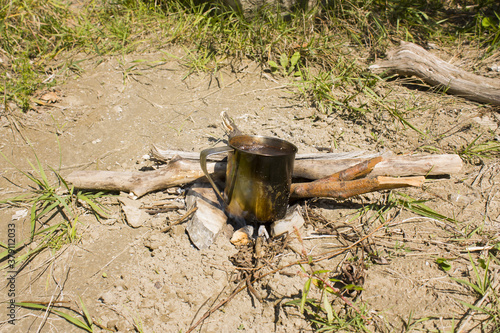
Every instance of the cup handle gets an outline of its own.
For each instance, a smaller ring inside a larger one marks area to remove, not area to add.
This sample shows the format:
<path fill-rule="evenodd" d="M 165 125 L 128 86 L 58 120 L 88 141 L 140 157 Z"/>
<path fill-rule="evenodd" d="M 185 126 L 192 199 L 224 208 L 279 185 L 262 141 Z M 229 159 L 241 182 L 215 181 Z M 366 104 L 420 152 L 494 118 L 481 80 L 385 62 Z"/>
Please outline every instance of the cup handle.
<path fill-rule="evenodd" d="M 221 147 L 218 147 L 206 149 L 200 152 L 200 162 L 201 168 L 207 178 L 217 194 L 224 204 L 227 204 L 222 194 L 218 188 L 210 175 L 207 170 L 206 161 L 207 163 L 207 157 L 210 155 L 216 154 L 233 151 L 233 148 L 229 146 L 225 146 Z"/>

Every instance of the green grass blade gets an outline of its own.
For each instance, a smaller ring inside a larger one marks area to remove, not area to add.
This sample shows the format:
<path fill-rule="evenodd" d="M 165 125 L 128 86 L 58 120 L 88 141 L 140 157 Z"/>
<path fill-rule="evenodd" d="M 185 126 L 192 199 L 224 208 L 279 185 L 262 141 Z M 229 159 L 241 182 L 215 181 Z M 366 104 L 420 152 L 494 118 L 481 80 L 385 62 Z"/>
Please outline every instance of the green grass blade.
<path fill-rule="evenodd" d="M 24 194 L 18 196 L 2 200 L 0 200 L 0 204 L 9 204 L 19 202 L 27 202 L 30 195 L 28 194 Z"/>
<path fill-rule="evenodd" d="M 27 177 L 40 187 L 40 189 L 46 189 L 51 188 L 42 176 L 42 180 L 39 179 L 34 176 L 30 175 Z M 27 160 L 28 163 L 34 171 L 38 169 L 30 162 L 32 161 Z M 38 171 L 39 173 L 39 170 Z"/>
<path fill-rule="evenodd" d="M 35 158 L 37 163 L 38 169 L 37 169 L 40 174 L 43 181 L 47 189 L 50 188 L 50 185 L 47 177 L 43 167 L 42 166 L 39 160 L 37 155 L 35 153 Z"/>
<path fill-rule="evenodd" d="M 309 292 L 312 280 L 312 278 L 309 278 L 305 283 L 299 309 L 300 309 L 300 312 L 303 313 L 307 298 L 307 296 Z"/>
<path fill-rule="evenodd" d="M 62 176 L 55 170 L 51 167 L 49 166 L 50 170 L 51 169 L 58 179 L 63 185 L 65 189 L 69 192 L 71 192 L 70 186 L 68 184 Z"/>
<path fill-rule="evenodd" d="M 8 255 L 9 254 L 9 250 L 7 244 L 0 243 L 1 247 L 6 249 L 6 250 L 0 253 L 0 262 L 4 260 Z M 22 242 L 18 242 L 13 248 L 10 249 L 15 252 L 16 252 L 21 248 L 25 246 L 25 242 L 23 240 Z"/>
<path fill-rule="evenodd" d="M 53 199 L 49 199 L 51 200 L 48 200 L 43 203 L 41 212 L 37 213 L 36 215 L 36 219 L 38 219 L 40 217 L 45 216 L 45 215 L 53 210 L 61 204 L 57 201 L 55 201 L 50 204 L 49 203 L 54 200 Z"/>
<path fill-rule="evenodd" d="M 295 299 L 297 300 L 292 300 L 285 303 L 287 305 L 293 305 L 299 307 L 302 300 L 300 299 Z M 307 298 L 305 302 L 306 304 L 310 304 L 314 306 L 318 306 L 317 305 L 315 301 L 317 300 L 311 298 Z"/>
<path fill-rule="evenodd" d="M 333 310 L 331 303 L 328 301 L 328 297 L 325 295 L 324 294 L 323 301 L 323 306 L 327 315 L 327 320 L 329 325 L 330 324 L 332 323 L 334 319 Z"/>
<path fill-rule="evenodd" d="M 31 257 L 32 255 L 37 253 L 44 249 L 46 246 L 43 244 L 33 250 L 31 250 L 24 254 L 15 258 L 15 261 L 14 266 L 16 266 L 20 263 Z M 0 267 L 0 270 L 2 270 L 9 266 L 11 266 L 7 263 Z"/>
<path fill-rule="evenodd" d="M 321 274 L 328 273 L 331 271 L 329 270 L 316 270 L 318 271 L 314 271 L 313 274 L 313 275 L 317 275 Z"/>
<path fill-rule="evenodd" d="M 80 305 L 81 305 L 84 316 L 88 323 L 91 328 L 93 324 L 92 316 L 91 318 L 90 314 L 87 309 L 80 296 L 79 297 Z"/>
<path fill-rule="evenodd" d="M 49 308 L 49 312 L 52 312 L 76 326 L 87 331 L 88 332 L 93 332 L 93 329 L 90 327 L 85 323 L 77 318 L 74 317 L 61 311 L 57 310 L 53 308 Z M 35 303 L 23 302 L 17 302 L 16 305 L 20 307 L 34 309 L 43 310 L 47 310 L 48 308 L 47 306 Z"/>
<path fill-rule="evenodd" d="M 11 165 L 19 172 L 29 179 L 35 183 L 41 188 L 43 187 L 43 184 L 36 178 L 28 173 L 23 171 L 19 168 L 13 163 L 0 151 L 0 155 Z M 28 161 L 28 162 L 30 165 L 32 164 Z"/>
<path fill-rule="evenodd" d="M 457 282 L 468 286 L 478 293 L 479 295 L 483 295 L 484 294 L 482 290 L 476 285 L 475 284 L 468 281 L 456 278 L 451 277 L 451 279 Z"/>
<path fill-rule="evenodd" d="M 402 206 L 407 209 L 413 212 L 422 216 L 432 218 L 438 220 L 443 220 L 451 222 L 456 223 L 457 221 L 453 219 L 439 213 L 435 211 L 426 205 L 424 205 L 424 201 L 420 200 L 416 200 L 403 193 L 399 192 L 398 191 L 398 195 L 407 199 L 408 200 L 402 199 L 396 199 L 397 204 Z"/>
<path fill-rule="evenodd" d="M 52 195 L 57 199 L 56 206 L 58 206 L 60 205 L 65 208 L 66 213 L 70 214 L 71 217 L 74 218 L 74 214 L 72 208 L 71 210 L 67 203 L 68 199 L 69 198 L 64 198 L 59 195 L 55 194 Z"/>
<path fill-rule="evenodd" d="M 467 307 L 473 310 L 487 314 L 490 314 L 488 310 L 484 308 L 481 308 L 477 306 L 471 304 L 461 300 L 457 300 L 458 302 Z"/>
<path fill-rule="evenodd" d="M 46 228 L 35 233 L 33 237 L 43 234 L 46 234 L 41 241 L 39 246 L 35 249 L 31 250 L 24 254 L 15 258 L 16 261 L 15 264 L 16 265 L 21 262 L 22 262 L 33 255 L 39 252 L 48 246 L 48 242 L 58 231 L 58 229 L 64 224 L 60 223 L 53 226 Z M 26 241 L 20 242 L 16 245 L 16 251 L 24 246 L 28 243 L 27 239 Z M 9 253 L 5 251 L 0 254 L 0 261 Z M 1 265 L 0 270 L 6 268 L 9 264 L 6 264 L 2 266 Z"/>
<path fill-rule="evenodd" d="M 83 194 L 81 194 L 80 191 L 77 195 L 77 198 L 84 201 L 85 202 L 96 212 L 100 215 L 104 217 L 108 217 L 108 213 L 107 213 L 97 204 L 96 204 L 94 200 L 89 198 Z"/>
<path fill-rule="evenodd" d="M 36 214 L 37 208 L 37 202 L 34 202 L 31 207 L 30 214 L 30 226 L 31 238 L 32 240 L 35 234 L 37 217 L 37 212 Z"/>
<path fill-rule="evenodd" d="M 46 234 L 52 232 L 56 230 L 60 227 L 63 226 L 63 223 L 59 223 L 55 225 L 54 225 L 38 231 L 35 234 L 35 236 L 37 236 L 41 234 Z"/>

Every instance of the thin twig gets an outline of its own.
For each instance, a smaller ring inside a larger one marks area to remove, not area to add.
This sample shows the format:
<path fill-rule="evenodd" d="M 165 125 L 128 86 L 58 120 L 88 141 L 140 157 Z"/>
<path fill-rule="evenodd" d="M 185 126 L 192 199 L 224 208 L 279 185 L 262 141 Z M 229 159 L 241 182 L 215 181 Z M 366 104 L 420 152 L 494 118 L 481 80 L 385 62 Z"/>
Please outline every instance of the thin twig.
<path fill-rule="evenodd" d="M 56 285 L 54 292 L 51 296 L 51 298 L 48 305 L 46 306 L 46 310 L 43 317 L 41 322 L 37 330 L 37 333 L 41 332 L 42 329 L 45 324 L 53 306 L 54 306 L 54 302 L 60 297 L 63 291 L 66 281 L 68 280 L 69 274 L 71 267 L 67 268 L 64 280 L 62 281 L 62 285 L 57 280 L 54 271 L 55 270 L 54 265 L 56 263 L 52 263 L 52 270 L 51 275 Z M 55 292 L 58 288 L 60 290 L 59 291 L 55 297 Z"/>
<path fill-rule="evenodd" d="M 197 211 L 198 207 L 192 207 L 189 211 L 184 214 L 181 218 L 162 229 L 161 232 L 165 233 L 169 231 L 172 227 L 183 222 L 188 218 L 195 212 Z"/>
<path fill-rule="evenodd" d="M 371 236 L 381 228 L 390 222 L 393 219 L 391 218 L 376 228 L 371 232 L 367 235 L 361 239 L 355 242 L 349 246 L 335 252 L 329 251 L 322 254 L 318 257 L 314 259 L 310 260 L 301 260 L 285 265 L 263 274 L 259 276 L 249 283 L 253 284 L 266 276 L 274 274 L 286 268 L 302 264 L 306 264 L 314 262 L 318 262 L 327 259 L 331 258 L 342 253 L 351 249 Z M 239 293 L 247 288 L 247 284 L 242 281 L 229 297 L 210 309 L 193 325 L 185 333 L 190 333 L 200 324 L 213 313 L 226 304 L 231 300 Z M 244 284 L 243 286 L 240 285 Z"/>
<path fill-rule="evenodd" d="M 488 250 L 488 251 L 494 248 L 494 246 L 490 246 L 492 245 L 488 246 L 475 246 L 467 247 L 466 249 L 459 251 L 462 252 L 472 252 Z"/>
<path fill-rule="evenodd" d="M 19 127 L 19 126 L 16 121 L 11 115 L 7 115 L 7 118 L 11 124 L 17 131 L 20 135 L 21 137 L 28 146 L 30 141 L 24 136 Z M 14 132 L 13 130 L 12 132 Z"/>
<path fill-rule="evenodd" d="M 251 280 L 251 275 L 249 275 L 246 280 L 246 286 L 253 296 L 257 298 L 260 303 L 264 302 L 263 301 L 263 299 L 261 295 L 253 288 Z"/>
<path fill-rule="evenodd" d="M 235 83 L 236 82 L 240 81 L 246 74 L 244 74 L 241 78 L 237 78 L 226 85 L 218 89 L 212 91 L 208 93 L 201 97 L 196 98 L 186 101 L 177 103 L 173 103 L 169 105 L 176 105 L 190 103 L 195 102 L 199 100 L 203 100 L 212 95 L 218 92 L 220 92 L 227 87 L 228 87 Z"/>
<path fill-rule="evenodd" d="M 227 303 L 234 298 L 237 294 L 245 289 L 246 289 L 246 284 L 244 280 L 242 280 L 238 286 L 229 297 L 210 309 L 193 325 L 186 331 L 186 333 L 190 333 L 191 332 L 202 322 L 221 307 Z M 241 287 L 242 283 L 245 286 Z"/>

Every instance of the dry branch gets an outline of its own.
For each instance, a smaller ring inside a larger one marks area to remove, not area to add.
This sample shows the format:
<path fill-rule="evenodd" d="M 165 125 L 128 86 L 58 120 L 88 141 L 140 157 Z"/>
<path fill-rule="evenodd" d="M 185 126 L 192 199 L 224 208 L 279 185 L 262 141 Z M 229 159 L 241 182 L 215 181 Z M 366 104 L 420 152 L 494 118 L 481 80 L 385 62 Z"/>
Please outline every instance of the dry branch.
<path fill-rule="evenodd" d="M 185 184 L 204 178 L 199 162 L 194 160 L 177 159 L 169 162 L 166 166 L 152 171 L 136 172 L 102 171 L 95 170 L 81 171 L 76 171 L 67 176 L 66 180 L 76 188 L 85 189 L 131 192 L 139 197 L 151 192 Z M 404 176 L 443 175 L 456 173 L 462 168 L 462 162 L 459 156 L 451 154 L 449 155 L 407 156 L 396 156 L 385 159 L 378 163 L 368 175 L 368 177 L 385 176 L 397 177 Z M 324 154 L 309 155 L 310 158 L 296 159 L 293 176 L 297 178 L 305 178 L 313 180 L 324 178 L 353 166 L 368 159 L 373 158 L 380 154 L 354 152 L 356 153 Z M 225 173 L 226 162 L 221 161 L 207 163 L 208 171 L 216 177 L 223 177 Z M 329 159 L 324 159 L 327 154 Z"/>
<path fill-rule="evenodd" d="M 430 85 L 445 88 L 446 92 L 460 96 L 474 101 L 496 105 L 500 105 L 500 80 L 481 76 L 467 72 L 442 60 L 435 55 L 415 44 L 407 42 L 402 42 L 400 47 L 389 52 L 387 60 L 382 60 L 368 68 L 375 73 L 381 73 L 385 71 L 405 76 L 415 76 L 421 79 Z"/>
<path fill-rule="evenodd" d="M 198 162 L 187 160 L 178 159 L 169 163 L 164 167 L 156 170 L 143 172 L 139 171 L 130 172 L 126 171 L 103 171 L 95 170 L 75 171 L 66 177 L 66 181 L 72 184 L 75 188 L 84 189 L 131 192 L 139 197 L 153 191 L 159 190 L 190 183 L 205 176 Z M 226 165 L 225 163 L 214 162 L 207 166 L 209 172 L 213 173 L 215 176 L 224 174 Z"/>
<path fill-rule="evenodd" d="M 328 197 L 335 198 L 347 198 L 366 193 L 376 191 L 406 187 L 418 187 L 422 186 L 425 180 L 425 176 L 396 178 L 392 177 L 377 176 L 376 178 L 365 178 L 356 180 L 346 181 L 322 182 L 318 181 L 314 182 L 292 184 L 291 193 L 291 197 L 296 198 Z"/>
<path fill-rule="evenodd" d="M 429 175 L 434 176 L 441 175 L 454 174 L 459 172 L 463 165 L 461 158 L 455 154 L 427 155 L 406 155 L 396 156 L 391 152 L 380 153 L 361 151 L 353 151 L 355 152 L 332 153 L 319 153 L 297 154 L 295 159 L 293 176 L 314 180 L 323 178 L 342 171 L 367 160 L 379 157 L 383 157 L 382 161 L 376 165 L 367 177 L 384 176 L 410 176 Z M 178 158 L 187 159 L 199 162 L 199 153 L 191 152 L 185 152 L 173 150 L 163 150 L 155 146 L 151 152 L 152 156 L 158 160 L 167 161 L 173 158 Z M 215 161 L 221 161 L 224 155 L 210 155 L 209 158 Z"/>
<path fill-rule="evenodd" d="M 373 158 L 362 162 L 344 170 L 335 173 L 327 177 L 319 179 L 313 182 L 324 182 L 347 181 L 352 180 L 363 177 L 369 174 L 374 168 L 377 164 L 383 160 L 382 155 L 377 157 Z"/>

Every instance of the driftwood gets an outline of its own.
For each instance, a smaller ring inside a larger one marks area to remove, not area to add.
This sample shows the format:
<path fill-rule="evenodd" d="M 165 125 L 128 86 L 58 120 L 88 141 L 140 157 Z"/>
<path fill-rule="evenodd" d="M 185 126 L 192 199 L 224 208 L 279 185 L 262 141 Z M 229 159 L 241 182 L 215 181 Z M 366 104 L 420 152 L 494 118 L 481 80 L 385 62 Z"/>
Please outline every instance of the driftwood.
<path fill-rule="evenodd" d="M 368 68 L 375 73 L 380 73 L 387 71 L 390 73 L 406 76 L 410 76 L 414 75 L 430 85 L 445 88 L 446 92 L 460 96 L 474 101 L 496 105 L 500 105 L 500 79 L 494 79 L 473 74 L 465 71 L 442 60 L 435 55 L 415 44 L 407 42 L 402 42 L 400 47 L 389 52 L 387 60 L 379 61 Z"/>
<path fill-rule="evenodd" d="M 158 169 L 150 171 L 135 171 L 131 172 L 125 171 L 108 171 L 90 170 L 74 171 L 64 179 L 76 188 L 82 189 L 116 191 L 130 192 L 140 197 L 150 192 L 161 190 L 176 186 L 187 184 L 205 176 L 198 162 L 187 160 L 177 159 Z M 215 176 L 224 174 L 226 165 L 225 163 L 214 162 L 207 165 L 209 172 L 213 172 Z"/>
<path fill-rule="evenodd" d="M 354 151 L 356 152 L 336 153 L 321 153 L 297 154 L 295 160 L 293 176 L 297 178 L 303 178 L 314 180 L 323 178 L 351 167 L 368 159 L 372 159 L 378 157 L 382 157 L 382 161 L 379 162 L 367 176 L 369 177 L 382 176 L 413 176 L 428 175 L 433 176 L 454 174 L 460 171 L 463 165 L 461 158 L 455 154 L 425 155 L 403 155 L 397 156 L 390 152 L 379 153 L 362 151 Z M 163 161 L 179 158 L 195 161 L 199 165 L 199 153 L 178 151 L 174 150 L 162 150 L 154 146 L 151 153 L 154 158 Z M 208 163 L 207 166 L 213 169 L 216 164 L 219 172 L 225 170 L 225 163 Z M 214 161 L 222 161 L 224 155 L 212 155 L 208 157 Z"/>
<path fill-rule="evenodd" d="M 318 180 L 308 183 L 294 184 L 291 191 L 292 197 L 303 198 L 321 196 L 343 198 L 373 191 L 387 189 L 410 186 L 421 186 L 423 182 L 423 177 L 415 178 L 398 179 L 392 177 L 415 176 L 442 175 L 458 173 L 462 167 L 462 159 L 456 154 L 432 155 L 394 156 L 391 152 L 379 153 L 357 151 L 359 152 L 342 153 L 300 154 L 296 155 L 293 173 L 293 177 L 312 180 Z M 153 191 L 160 190 L 197 181 L 204 181 L 205 177 L 199 162 L 199 153 L 163 150 L 153 146 L 151 153 L 153 159 L 167 161 L 167 165 L 155 170 L 140 172 L 94 171 L 75 171 L 66 177 L 66 181 L 72 184 L 75 188 L 84 189 L 118 191 L 130 192 L 139 197 Z M 225 177 L 226 162 L 218 157 L 207 163 L 208 172 L 212 174 L 214 178 L 221 178 Z M 229 137 L 242 133 L 226 113 L 222 111 L 221 116 L 223 125 Z M 353 179 L 361 177 L 365 178 L 358 180 Z"/>
<path fill-rule="evenodd" d="M 140 172 L 100 171 L 96 170 L 76 171 L 67 176 L 66 180 L 76 188 L 83 189 L 131 192 L 139 197 L 151 192 L 190 183 L 196 180 L 203 180 L 204 176 L 198 160 L 177 159 L 170 161 L 167 165 L 156 170 Z M 462 161 L 458 155 L 452 154 L 442 155 L 421 155 L 384 157 L 382 161 L 375 165 L 373 169 L 366 177 L 371 178 L 379 176 L 391 176 L 395 177 L 408 176 L 445 175 L 458 173 L 462 166 Z M 293 177 L 298 178 L 304 178 L 314 180 L 320 179 L 334 174 L 380 154 L 357 152 L 352 153 L 310 155 L 306 158 L 299 156 L 295 162 Z M 224 177 L 226 164 L 224 161 L 215 161 L 207 163 L 208 171 L 216 177 Z"/>
<path fill-rule="evenodd" d="M 347 198 L 370 192 L 406 187 L 421 187 L 425 180 L 424 176 L 398 178 L 381 176 L 378 176 L 374 178 L 365 178 L 348 181 L 314 182 L 292 184 L 291 193 L 291 198 L 306 198 L 319 197 L 342 198 Z"/>
<path fill-rule="evenodd" d="M 366 178 L 365 176 L 371 173 L 376 166 L 384 159 L 380 156 L 359 163 L 351 167 L 315 181 L 303 183 L 296 183 L 291 185 L 291 198 L 298 198 L 322 197 L 341 198 L 347 198 L 370 192 L 412 186 L 417 187 L 421 187 L 425 180 L 425 176 L 396 178 L 390 177 L 378 176 L 374 178 Z"/>
<path fill-rule="evenodd" d="M 323 183 L 344 181 L 348 181 L 363 177 L 368 175 L 373 170 L 375 166 L 383 160 L 383 156 L 379 156 L 364 161 L 351 167 L 338 172 L 332 174 L 327 177 L 319 179 L 311 183 L 312 184 Z"/>

